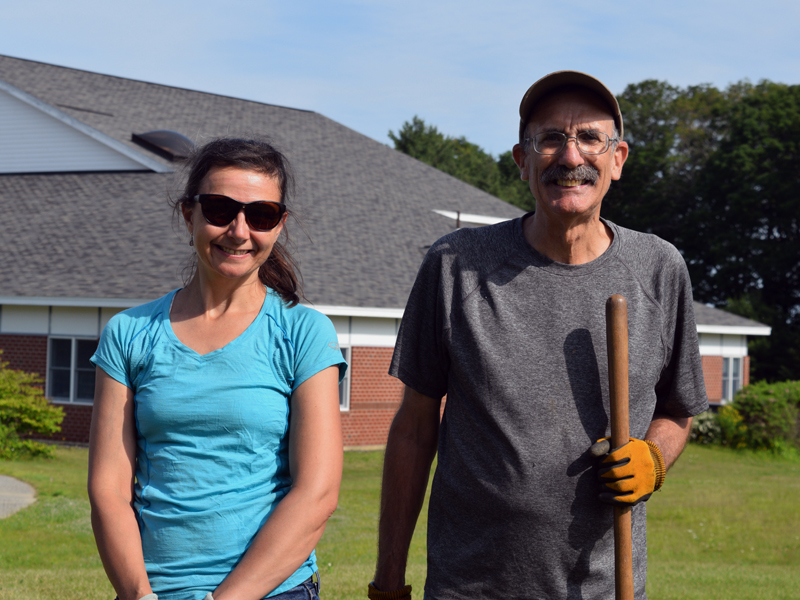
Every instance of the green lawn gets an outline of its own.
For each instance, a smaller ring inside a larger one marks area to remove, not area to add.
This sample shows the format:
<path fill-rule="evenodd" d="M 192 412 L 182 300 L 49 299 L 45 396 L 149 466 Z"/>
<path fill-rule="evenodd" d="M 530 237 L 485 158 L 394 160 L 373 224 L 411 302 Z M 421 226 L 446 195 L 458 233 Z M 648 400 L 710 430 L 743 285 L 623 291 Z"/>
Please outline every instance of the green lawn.
<path fill-rule="evenodd" d="M 648 593 L 651 600 L 694 599 L 778 600 L 800 598 L 800 463 L 763 455 L 741 454 L 721 449 L 690 445 L 668 475 L 665 485 L 648 503 L 649 570 Z"/>
<path fill-rule="evenodd" d="M 15 476 L 33 485 L 37 491 L 37 502 L 8 518 L 0 520 L 0 600 L 50 600 L 56 598 L 68 600 L 93 599 L 112 600 L 114 592 L 107 580 L 97 553 L 91 530 L 86 482 L 88 453 L 86 449 L 58 448 L 54 460 L 14 461 L 0 461 L 0 474 Z"/>
<path fill-rule="evenodd" d="M 800 598 L 800 463 L 766 456 L 734 453 L 717 448 L 690 446 L 668 476 L 666 486 L 649 501 L 649 599 L 654 600 L 688 599 L 773 600 Z M 32 484 L 38 491 L 38 502 L 0 523 L 0 600 L 83 599 L 111 600 L 113 595 L 96 554 L 89 524 L 89 507 L 85 490 L 86 450 L 61 448 L 53 461 L 0 461 L 0 473 L 15 476 Z M 346 453 L 344 481 L 338 507 L 317 550 L 323 581 L 324 600 L 363 598 L 374 568 L 381 460 L 381 452 Z M 420 593 L 425 575 L 424 516 L 411 550 L 409 580 Z"/>

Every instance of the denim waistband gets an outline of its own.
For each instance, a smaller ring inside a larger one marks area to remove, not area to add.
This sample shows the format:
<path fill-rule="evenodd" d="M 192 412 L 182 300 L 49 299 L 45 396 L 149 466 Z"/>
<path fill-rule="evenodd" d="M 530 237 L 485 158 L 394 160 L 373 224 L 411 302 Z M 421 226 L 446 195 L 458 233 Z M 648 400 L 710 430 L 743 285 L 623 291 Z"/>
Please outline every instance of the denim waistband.
<path fill-rule="evenodd" d="M 262 600 L 305 600 L 308 598 L 314 598 L 319 595 L 321 586 L 319 573 L 315 572 L 312 576 L 300 584 L 280 594 L 268 598 L 266 597 Z M 120 600 L 117 595 L 114 600 Z"/>

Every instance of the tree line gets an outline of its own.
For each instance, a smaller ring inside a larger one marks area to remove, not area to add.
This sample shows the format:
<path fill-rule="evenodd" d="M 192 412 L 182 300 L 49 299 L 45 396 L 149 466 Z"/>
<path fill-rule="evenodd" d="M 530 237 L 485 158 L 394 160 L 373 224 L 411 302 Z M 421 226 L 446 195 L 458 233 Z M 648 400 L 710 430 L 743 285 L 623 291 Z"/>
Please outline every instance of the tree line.
<path fill-rule="evenodd" d="M 394 148 L 495 196 L 526 210 L 534 210 L 535 202 L 530 193 L 527 183 L 520 180 L 518 168 L 514 162 L 511 150 L 504 152 L 496 158 L 462 136 L 457 138 L 442 134 L 436 126 L 426 124 L 420 117 L 414 116 L 410 122 L 405 122 L 396 134 L 391 130 L 388 135 L 394 143 Z"/>
<path fill-rule="evenodd" d="M 649 80 L 629 85 L 618 98 L 625 121 L 625 139 L 631 149 L 620 181 L 614 182 L 603 204 L 602 216 L 622 226 L 654 234 L 674 244 L 684 256 L 692 278 L 695 299 L 772 326 L 772 336 L 750 339 L 752 378 L 775 381 L 800 378 L 800 85 L 739 82 L 722 89 L 709 85 L 677 87 L 661 81 Z M 536 206 L 526 182 L 521 182 L 510 150 L 496 158 L 465 139 L 446 136 L 416 116 L 389 136 L 397 149 L 529 211 Z"/>

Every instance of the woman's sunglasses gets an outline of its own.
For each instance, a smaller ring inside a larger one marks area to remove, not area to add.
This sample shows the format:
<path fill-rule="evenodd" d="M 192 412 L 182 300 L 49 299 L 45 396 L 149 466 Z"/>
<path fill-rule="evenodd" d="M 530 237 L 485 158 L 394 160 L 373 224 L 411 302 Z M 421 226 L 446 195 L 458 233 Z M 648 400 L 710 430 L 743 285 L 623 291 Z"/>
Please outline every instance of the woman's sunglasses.
<path fill-rule="evenodd" d="M 246 222 L 251 229 L 258 231 L 270 231 L 279 224 L 286 211 L 286 205 L 283 203 L 267 201 L 259 201 L 248 203 L 243 203 L 227 196 L 216 194 L 199 194 L 193 198 L 200 203 L 203 216 L 209 224 L 219 227 L 224 227 L 228 225 L 236 218 L 240 211 L 244 210 Z"/>

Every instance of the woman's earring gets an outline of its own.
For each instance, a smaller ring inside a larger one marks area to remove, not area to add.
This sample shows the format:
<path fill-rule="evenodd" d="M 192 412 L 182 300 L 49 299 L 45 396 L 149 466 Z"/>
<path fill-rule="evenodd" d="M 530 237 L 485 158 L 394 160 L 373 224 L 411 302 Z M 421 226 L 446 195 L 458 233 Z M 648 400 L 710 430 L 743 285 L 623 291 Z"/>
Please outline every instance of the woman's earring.
<path fill-rule="evenodd" d="M 194 245 L 193 235 L 190 239 L 189 244 L 190 247 L 193 247 Z"/>

